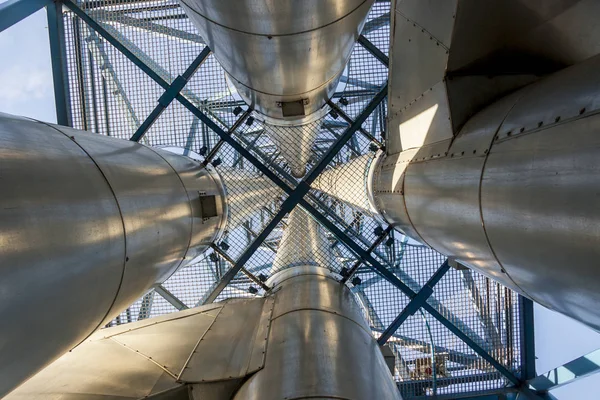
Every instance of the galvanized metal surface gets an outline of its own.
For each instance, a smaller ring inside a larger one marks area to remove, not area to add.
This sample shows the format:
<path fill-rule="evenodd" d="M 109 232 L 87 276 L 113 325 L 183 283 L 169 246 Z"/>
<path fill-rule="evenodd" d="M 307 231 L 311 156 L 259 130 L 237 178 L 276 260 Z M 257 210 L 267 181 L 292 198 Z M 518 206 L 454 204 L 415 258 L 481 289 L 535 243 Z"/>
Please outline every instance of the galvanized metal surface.
<path fill-rule="evenodd" d="M 272 271 L 276 272 L 286 268 L 305 265 L 331 265 L 336 262 L 324 234 L 316 221 L 311 218 L 305 211 L 297 207 L 290 214 L 279 247 L 278 251 L 273 262 Z"/>
<path fill-rule="evenodd" d="M 270 180 L 256 173 L 244 170 L 237 170 L 224 167 L 220 167 L 219 171 L 224 182 L 227 195 L 228 211 L 228 229 L 233 230 L 258 212 L 269 201 L 273 201 L 282 196 L 283 192 Z"/>
<path fill-rule="evenodd" d="M 374 0 L 316 1 L 297 0 L 282 2 L 267 0 L 250 0 L 234 4 L 218 1 L 179 0 L 182 6 L 212 50 L 244 100 L 256 110 L 268 116 L 281 119 L 285 117 L 282 103 L 300 102 L 301 114 L 287 118 L 297 120 L 320 109 L 332 95 Z"/>
<path fill-rule="evenodd" d="M 360 309 L 349 289 L 330 277 L 328 271 L 321 272 L 321 267 L 302 267 L 301 273 L 295 276 L 288 269 L 281 273 L 287 276 L 274 290 L 275 303 L 264 369 L 251 376 L 234 397 L 235 400 L 257 399 L 268 400 L 313 398 L 332 399 L 401 399 L 379 348 L 372 336 Z"/>
<path fill-rule="evenodd" d="M 233 300 L 226 303 L 210 328 L 198 342 L 177 379 L 185 382 L 196 383 L 242 378 L 262 368 L 264 364 L 264 355 L 272 307 L 272 301 L 265 299 L 249 299 L 245 300 Z"/>
<path fill-rule="evenodd" d="M 132 399 L 151 398 L 170 395 L 185 399 L 188 392 L 176 390 L 181 384 L 192 384 L 190 393 L 197 398 L 213 400 L 228 400 L 241 383 L 240 379 L 262 368 L 274 299 L 262 299 L 236 300 L 183 311 L 163 317 L 102 330 L 96 333 L 75 349 L 67 353 L 6 397 L 7 400 L 20 399 L 47 400 L 57 397 L 73 399 Z"/>
<path fill-rule="evenodd" d="M 78 343 L 100 326 L 106 323 L 154 285 L 167 279 L 187 257 L 202 251 L 224 226 L 221 187 L 199 164 L 172 155 L 162 154 L 141 145 L 2 114 L 0 132 L 4 145 L 0 152 L 3 192 L 1 212 L 0 258 L 2 267 L 0 316 L 6 320 L 18 319 L 20 323 L 3 325 L 0 352 L 2 360 L 0 394 L 4 394 L 21 381 Z M 218 210 L 217 216 L 203 219 L 196 205 L 199 201 L 200 192 L 214 194 Z M 29 340 L 23 340 L 23 326 L 27 326 Z"/>
<path fill-rule="evenodd" d="M 374 161 L 374 154 L 366 154 L 361 156 L 357 157 L 346 163 L 324 171 L 313 183 L 312 187 L 328 195 L 369 214 L 377 214 L 377 212 L 370 203 L 367 189 L 370 167 Z"/>
<path fill-rule="evenodd" d="M 600 144 L 598 140 L 600 99 L 600 55 L 585 62 L 555 74 L 500 101 L 471 119 L 452 143 L 447 153 L 438 157 L 438 152 L 426 146 L 413 154 L 403 172 L 392 170 L 380 172 L 399 176 L 399 184 L 378 186 L 381 196 L 396 198 L 396 206 L 390 201 L 385 202 L 385 215 L 392 223 L 411 225 L 423 241 L 444 254 L 456 257 L 471 266 L 545 306 L 570 316 L 595 329 L 600 330 L 600 316 L 597 305 L 600 300 L 596 289 L 600 278 L 596 267 L 599 256 L 600 231 L 597 217 L 600 213 L 600 203 L 596 187 L 600 169 L 599 158 Z"/>
<path fill-rule="evenodd" d="M 86 3 L 88 14 L 103 20 L 110 13 L 111 32 L 120 31 L 119 39 L 137 43 L 134 53 L 145 52 L 156 61 L 151 67 L 162 66 L 175 78 L 203 49 L 191 24 L 174 1 L 153 4 L 130 3 L 118 6 L 109 1 L 100 0 Z M 395 353 L 403 355 L 397 366 L 402 369 L 414 362 L 415 357 L 426 357 L 435 348 L 435 353 L 449 351 L 458 368 L 446 382 L 461 383 L 445 389 L 462 391 L 497 387 L 504 384 L 497 372 L 482 380 L 475 378 L 465 362 L 477 369 L 488 370 L 489 366 L 475 355 L 470 349 L 442 326 L 432 327 L 436 346 L 430 345 L 419 316 L 404 323 L 394 340 Z M 185 147 L 196 152 L 204 145 L 211 150 L 218 137 L 196 112 L 191 113 L 175 102 L 157 121 L 146 137 L 150 143 Z M 334 98 L 346 97 L 350 104 L 337 104 L 354 119 L 384 81 L 387 74 L 384 65 L 369 55 L 362 46 L 355 46 L 348 73 Z M 423 248 L 400 245 L 405 237 L 396 234 L 395 244 L 389 249 L 382 245 L 372 254 L 416 291 L 441 262 L 437 253 Z M 194 96 L 190 101 L 207 100 L 207 114 L 216 122 L 230 126 L 235 120 L 231 110 L 243 102 L 229 98 L 222 71 L 211 55 L 196 77 L 185 88 Z M 211 258 L 205 257 L 192 267 L 181 270 L 164 285 L 189 306 L 193 306 L 228 267 L 225 263 L 213 263 Z M 365 268 L 357 272 L 365 284 L 360 286 L 375 327 L 380 323 L 389 324 L 402 307 L 404 299 L 398 290 Z M 146 116 L 162 93 L 146 77 L 107 43 L 107 51 L 114 70 L 126 77 L 122 82 L 127 92 L 136 94 L 129 99 L 139 116 Z M 459 274 L 451 272 L 437 294 L 441 313 L 475 338 L 480 332 L 471 332 L 468 328 L 478 326 L 477 312 L 470 305 L 469 296 L 462 292 L 463 285 Z M 340 220 L 353 213 L 350 209 L 320 193 L 320 200 L 332 208 L 325 214 L 367 249 L 375 237 L 369 233 L 378 223 L 355 212 L 355 222 Z M 258 121 L 249 130 L 243 125 L 238 139 L 269 168 L 279 173 L 286 166 L 271 142 L 259 133 L 263 124 Z M 110 121 L 101 121 L 94 129 L 105 134 L 130 136 L 123 127 L 122 113 L 114 99 L 117 94 L 103 92 L 100 85 L 92 83 L 84 86 L 89 101 L 94 93 L 109 104 L 105 111 L 100 107 L 100 117 L 106 114 Z M 272 254 L 268 248 L 278 246 L 281 223 L 245 265 L 255 273 L 269 275 Z M 321 131 L 313 149 L 312 163 L 320 158 L 332 138 L 343 131 L 343 122 L 328 116 L 324 123 L 333 136 Z M 251 282 L 239 272 L 219 298 L 252 296 L 247 290 Z M 239 171 L 254 169 L 245 159 L 226 145 L 217 155 L 225 165 L 231 165 Z M 383 103 L 362 127 L 375 136 L 385 125 L 386 107 Z M 241 235 L 232 232 L 223 238 L 230 246 L 228 252 L 235 261 L 254 236 L 245 241 Z M 336 158 L 335 162 L 345 162 L 350 149 L 354 155 L 364 152 L 362 137 L 358 133 Z M 278 205 L 265 203 L 267 213 L 248 220 L 252 230 L 258 234 L 268 219 L 263 217 L 276 214 Z M 176 310 L 159 296 L 155 295 L 152 309 L 147 311 L 150 317 Z M 387 28 L 364 34 L 385 53 L 387 49 Z M 354 262 L 356 257 L 348 253 L 344 245 L 334 240 L 332 246 L 340 263 Z M 78 127 L 81 123 L 81 109 L 85 108 L 90 122 L 91 102 L 84 104 L 73 98 L 74 120 Z M 380 24 L 382 13 L 389 11 L 389 3 L 378 1 L 369 17 L 372 23 Z M 139 301 L 112 323 L 126 323 L 137 317 Z M 75 36 L 73 28 L 76 18 L 68 12 L 65 16 L 68 39 L 71 46 Z M 487 293 L 493 311 L 497 295 L 485 289 L 485 279 L 475 274 L 477 285 Z M 75 56 L 71 49 L 69 65 L 71 81 L 76 90 Z M 409 380 L 402 389 L 418 387 L 425 391 L 431 383 L 415 383 Z M 91 65 L 92 75 L 101 76 L 97 65 Z M 87 42 L 82 38 L 82 53 L 88 49 Z M 503 333 L 510 328 L 498 325 Z"/>

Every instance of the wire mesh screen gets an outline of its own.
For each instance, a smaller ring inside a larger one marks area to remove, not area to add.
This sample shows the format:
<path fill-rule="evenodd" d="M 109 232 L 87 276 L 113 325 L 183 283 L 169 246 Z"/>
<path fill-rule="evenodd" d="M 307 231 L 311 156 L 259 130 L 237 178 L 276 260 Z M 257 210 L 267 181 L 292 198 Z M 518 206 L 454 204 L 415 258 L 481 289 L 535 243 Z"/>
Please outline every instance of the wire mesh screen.
<path fill-rule="evenodd" d="M 357 44 L 330 103 L 311 121 L 300 126 L 288 126 L 275 123 L 250 110 L 230 84 L 215 57 L 209 54 L 182 90 L 180 94 L 231 136 L 276 177 L 292 190 L 328 154 L 333 144 L 346 134 L 355 121 L 370 105 L 368 116 L 315 181 L 304 199 L 355 243 L 414 292 L 420 291 L 446 258 L 396 232 L 386 230 L 387 224 L 378 217 L 365 191 L 370 171 L 385 138 L 387 112 L 385 101 L 372 103 L 387 82 L 387 66 L 363 46 Z M 127 323 L 204 304 L 220 281 L 277 216 L 288 194 L 243 156 L 179 102 L 173 101 L 145 132 L 142 142 L 207 162 L 221 174 L 230 204 L 226 232 L 215 246 L 130 306 L 108 325 Z M 409 303 L 411 296 L 379 275 L 341 240 L 299 206 L 279 220 L 223 290 L 217 293 L 216 301 L 234 297 L 262 296 L 265 292 L 260 283 L 287 266 L 312 261 L 342 275 L 352 269 L 357 272 L 347 283 L 362 306 L 375 338 L 379 337 Z M 71 12 L 64 13 L 70 99 L 74 127 L 129 140 L 155 108 L 165 90 Z M 427 311 L 418 312 L 401 325 L 388 342 L 396 357 L 395 376 L 404 398 L 495 389 L 508 384 L 503 376 Z M 167 82 L 172 83 L 200 54 L 206 45 L 175 0 L 114 2 L 101 0 L 79 3 L 83 10 Z M 520 366 L 518 297 L 509 290 L 472 271 L 451 269 L 436 286 L 427 304 L 506 367 L 514 372 Z M 375 1 L 362 34 L 384 53 L 388 55 L 390 2 Z"/>

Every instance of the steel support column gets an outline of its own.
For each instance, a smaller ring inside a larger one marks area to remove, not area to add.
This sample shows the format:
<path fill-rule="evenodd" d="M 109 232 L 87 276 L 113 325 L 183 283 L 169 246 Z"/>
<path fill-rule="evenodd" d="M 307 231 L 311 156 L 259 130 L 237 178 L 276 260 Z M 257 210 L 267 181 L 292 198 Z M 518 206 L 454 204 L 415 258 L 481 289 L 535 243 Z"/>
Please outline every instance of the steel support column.
<path fill-rule="evenodd" d="M 47 18 L 52 70 L 55 102 L 57 121 L 58 125 L 72 126 L 67 69 L 66 49 L 64 25 L 61 2 L 52 3 L 47 5 Z"/>
<path fill-rule="evenodd" d="M 288 198 L 283 202 L 280 210 L 225 275 L 209 295 L 212 302 L 242 268 L 256 250 L 289 211 L 299 204 L 311 214 L 368 265 L 410 297 L 414 297 L 416 293 L 407 286 L 356 243 L 303 198 L 310 188 L 310 184 L 324 169 L 373 111 L 387 95 L 387 83 L 361 114 L 344 133 L 332 146 L 319 164 L 315 165 L 305 178 L 294 190 L 211 119 L 181 94 L 176 97 L 178 101 L 250 162 L 261 172 L 272 180 L 288 194 Z M 115 38 L 71 1 L 66 1 L 65 5 L 132 61 L 150 77 L 166 90 L 170 87 L 169 83 Z M 509 381 L 516 385 L 521 385 L 521 381 L 510 371 L 491 356 L 479 345 L 426 302 L 423 308 L 472 348 L 479 355 L 506 376 Z M 382 62 L 387 65 L 389 59 L 367 39 L 361 35 L 359 42 Z"/>
<path fill-rule="evenodd" d="M 526 380 L 532 379 L 536 376 L 535 359 L 534 317 L 533 301 L 522 296 L 519 297 L 520 338 L 521 340 L 520 346 L 521 368 L 521 379 Z"/>

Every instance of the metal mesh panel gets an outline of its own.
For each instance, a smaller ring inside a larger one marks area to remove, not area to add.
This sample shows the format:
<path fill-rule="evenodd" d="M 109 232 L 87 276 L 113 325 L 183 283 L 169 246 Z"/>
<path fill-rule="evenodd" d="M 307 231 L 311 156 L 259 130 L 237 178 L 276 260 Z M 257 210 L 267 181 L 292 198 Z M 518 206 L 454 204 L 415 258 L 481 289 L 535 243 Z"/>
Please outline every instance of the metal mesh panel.
<path fill-rule="evenodd" d="M 110 324 L 122 324 L 202 304 L 210 292 L 274 217 L 287 196 L 272 182 L 181 104 L 174 100 L 151 126 L 142 140 L 147 145 L 163 147 L 202 160 L 207 156 L 223 178 L 231 201 L 228 228 L 218 244 L 190 265 L 181 269 L 161 286 L 178 301 L 169 300 L 158 288 L 137 301 Z M 301 175 L 317 164 L 386 83 L 388 71 L 385 65 L 358 43 L 332 100 L 336 107 L 328 107 L 319 118 L 299 128 L 273 125 L 254 112 L 246 113 L 247 107 L 227 82 L 224 71 L 212 55 L 208 57 L 182 90 L 182 95 L 211 118 L 221 128 L 228 131 L 243 118 L 231 135 L 265 166 L 292 188 L 296 186 Z M 129 139 L 155 107 L 164 90 L 106 41 L 89 29 L 72 13 L 65 13 L 69 90 L 75 127 L 125 139 Z M 396 356 L 396 379 L 405 399 L 426 395 L 478 391 L 501 387 L 507 382 L 463 342 L 426 312 L 417 312 L 398 329 L 389 341 Z M 204 48 L 204 43 L 175 0 L 117 2 L 107 1 L 79 2 L 84 10 L 144 61 L 167 82 L 171 82 L 186 69 Z M 437 285 L 428 303 L 512 371 L 520 364 L 517 299 L 515 294 L 473 272 L 452 269 Z M 337 168 L 345 168 L 337 197 L 319 189 L 319 180 L 304 198 L 365 251 L 382 236 L 387 225 L 372 214 L 364 193 L 348 182 L 366 182 L 368 165 L 378 149 L 387 116 L 384 100 L 375 109 L 327 167 L 322 179 Z M 410 297 L 376 273 L 317 221 L 326 248 L 333 258 L 318 256 L 316 261 L 338 273 L 360 264 L 356 274 L 348 284 L 361 305 L 375 337 L 379 337 L 410 301 Z M 444 261 L 445 257 L 393 231 L 372 250 L 373 257 L 412 290 L 418 292 Z M 289 213 L 267 237 L 216 299 L 259 296 L 265 292 L 255 280 L 263 281 L 280 269 L 274 263 L 290 218 Z M 365 24 L 364 37 L 388 55 L 390 2 L 376 2 Z M 297 251 L 305 242 L 291 238 L 285 246 Z M 297 236 L 310 236 L 308 225 L 302 225 Z M 365 159 L 363 167 L 347 168 L 347 164 Z M 261 193 L 250 202 L 247 193 Z"/>

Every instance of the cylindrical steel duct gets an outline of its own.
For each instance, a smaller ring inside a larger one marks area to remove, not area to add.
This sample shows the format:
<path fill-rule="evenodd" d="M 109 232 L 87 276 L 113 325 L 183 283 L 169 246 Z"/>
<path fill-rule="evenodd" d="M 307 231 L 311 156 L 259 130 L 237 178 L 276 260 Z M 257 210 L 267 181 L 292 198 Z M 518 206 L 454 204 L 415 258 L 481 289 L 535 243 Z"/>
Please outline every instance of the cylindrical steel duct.
<path fill-rule="evenodd" d="M 219 171 L 226 190 L 228 217 L 227 226 L 227 230 L 231 231 L 241 224 L 246 221 L 259 212 L 261 208 L 269 205 L 269 202 L 275 201 L 278 197 L 284 195 L 280 188 L 271 180 L 262 176 L 257 173 L 241 169 L 234 169 L 226 167 L 219 167 Z"/>
<path fill-rule="evenodd" d="M 298 207 L 291 211 L 273 263 L 272 271 L 275 272 L 285 269 L 301 265 L 311 265 L 315 266 L 326 265 L 335 270 L 336 262 L 331 251 L 331 247 L 316 221 L 309 216 L 303 209 Z"/>
<path fill-rule="evenodd" d="M 381 152 L 376 155 L 370 154 L 362 155 L 353 159 L 348 162 L 326 170 L 318 176 L 311 186 L 311 187 L 320 191 L 357 209 L 372 215 L 378 213 L 373 204 L 370 194 L 369 187 L 372 181 L 372 176 L 375 169 L 370 167 L 375 164 L 377 159 L 384 154 Z"/>
<path fill-rule="evenodd" d="M 225 198 L 219 176 L 187 158 L 152 149 L 139 144 L 2 114 L 0 118 L 0 259 L 0 318 L 3 322 L 0 332 L 0 397 L 57 357 L 78 344 L 99 327 L 105 324 L 154 285 L 165 280 L 180 266 L 203 251 L 220 234 L 225 222 Z"/>
<path fill-rule="evenodd" d="M 335 275 L 326 269 L 315 266 L 298 266 L 278 273 L 269 280 L 276 297 L 270 327 L 264 368 L 250 377 L 236 394 L 234 400 L 326 399 L 361 400 L 381 399 L 400 400 L 400 395 L 380 350 L 365 321 L 360 308 L 347 286 L 339 283 Z"/>
<path fill-rule="evenodd" d="M 232 2 L 217 0 L 179 0 L 186 13 L 198 29 L 231 79 L 242 98 L 259 112 L 272 118 L 297 120 L 320 109 L 333 94 L 363 25 L 373 0 L 243 0 Z"/>
<path fill-rule="evenodd" d="M 541 304 L 578 320 L 600 331 L 600 267 L 600 148 L 600 55 L 561 71 L 513 94 L 490 106 L 472 118 L 451 143 L 439 143 L 389 156 L 382 161 L 374 180 L 374 196 L 378 208 L 390 223 L 444 254 L 453 257 Z"/>

